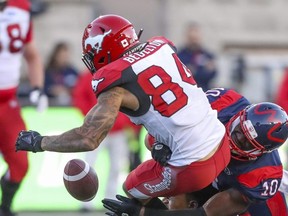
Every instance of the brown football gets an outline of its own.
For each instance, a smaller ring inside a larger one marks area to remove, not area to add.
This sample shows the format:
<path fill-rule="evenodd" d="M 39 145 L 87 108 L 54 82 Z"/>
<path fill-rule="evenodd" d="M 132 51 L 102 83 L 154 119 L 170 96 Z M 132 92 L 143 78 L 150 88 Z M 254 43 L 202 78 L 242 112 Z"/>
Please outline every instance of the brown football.
<path fill-rule="evenodd" d="M 63 178 L 64 184 L 67 190 L 70 194 L 72 196 L 76 199 L 82 201 L 88 201 L 92 200 L 95 196 L 98 190 L 98 184 L 99 184 L 97 175 L 94 169 L 86 162 L 80 159 L 73 159 L 69 161 L 68 161 L 64 169 Z"/>

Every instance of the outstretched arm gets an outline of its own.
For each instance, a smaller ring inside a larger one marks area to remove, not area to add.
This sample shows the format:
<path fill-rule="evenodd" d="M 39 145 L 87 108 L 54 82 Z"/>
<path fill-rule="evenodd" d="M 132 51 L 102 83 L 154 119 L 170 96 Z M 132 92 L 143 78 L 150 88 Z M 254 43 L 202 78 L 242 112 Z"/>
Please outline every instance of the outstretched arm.
<path fill-rule="evenodd" d="M 143 206 L 140 202 L 135 199 L 130 199 L 126 197 L 124 197 L 120 195 L 116 195 L 117 200 L 107 199 L 102 200 L 103 206 L 111 212 L 106 212 L 107 215 L 112 216 L 120 216 L 124 215 L 129 216 L 180 216 L 178 215 L 185 216 L 206 216 L 206 215 L 203 208 L 195 209 L 191 209 L 177 210 L 173 211 L 147 208 Z"/>
<path fill-rule="evenodd" d="M 215 216 L 219 215 L 224 216 L 231 216 L 236 215 L 242 213 L 246 211 L 250 204 L 250 203 L 244 195 L 237 190 L 233 188 L 230 188 L 230 189 L 220 192 L 216 194 L 207 201 L 203 206 L 204 209 L 207 215 L 208 216 Z"/>
<path fill-rule="evenodd" d="M 245 198 L 238 190 L 232 188 L 225 191 L 218 193 L 212 197 L 205 203 L 203 207 L 195 209 L 172 210 L 168 210 L 152 209 L 146 208 L 137 203 L 133 199 L 129 199 L 118 195 L 115 197 L 119 200 L 104 199 L 103 202 L 105 208 L 111 211 L 107 215 L 116 216 L 120 216 L 124 213 L 129 216 L 179 216 L 177 215 L 186 216 L 233 216 L 245 212 L 249 206 L 249 202 Z"/>
<path fill-rule="evenodd" d="M 152 216 L 174 216 L 178 215 L 176 214 L 186 216 L 184 215 L 191 216 L 232 216 L 237 215 L 245 212 L 249 206 L 250 202 L 237 190 L 233 188 L 230 188 L 230 189 L 220 192 L 216 194 L 212 197 L 203 205 L 203 210 L 202 208 L 196 209 L 176 210 L 168 212 L 164 212 L 163 210 L 161 214 L 156 214 L 155 210 L 151 210 L 147 209 L 149 211 L 145 211 L 145 216 L 147 215 Z"/>
<path fill-rule="evenodd" d="M 232 216 L 237 215 L 246 211 L 249 206 L 249 201 L 237 190 L 233 188 L 231 188 L 227 190 L 216 194 L 212 197 L 203 205 L 203 210 L 202 208 L 196 209 L 176 210 L 168 212 L 163 212 L 160 215 L 155 212 L 155 210 L 151 210 L 145 211 L 145 216 L 147 215 L 152 216 L 156 215 L 159 216 L 173 216 L 179 214 L 177 215 L 204 216 Z"/>
<path fill-rule="evenodd" d="M 80 152 L 93 150 L 98 147 L 98 146 L 105 137 L 113 125 L 117 116 L 119 109 L 123 102 L 122 101 L 124 97 L 125 91 L 123 88 L 116 87 L 101 94 L 98 99 L 98 103 L 88 112 L 81 127 L 75 128 L 56 136 L 41 136 L 38 132 L 34 131 L 21 131 L 18 136 L 15 147 L 17 151 L 25 151 L 40 152 L 45 150 L 49 151 L 62 152 Z"/>
<path fill-rule="evenodd" d="M 81 127 L 75 128 L 60 135 L 56 136 L 46 136 L 42 139 L 41 146 L 42 150 L 61 152 L 76 152 L 87 151 L 92 150 L 98 147 L 101 142 L 106 136 L 110 129 L 111 129 L 118 114 L 124 94 L 124 90 L 122 88 L 116 87 L 103 93 L 98 97 L 98 102 L 87 114 Z"/>

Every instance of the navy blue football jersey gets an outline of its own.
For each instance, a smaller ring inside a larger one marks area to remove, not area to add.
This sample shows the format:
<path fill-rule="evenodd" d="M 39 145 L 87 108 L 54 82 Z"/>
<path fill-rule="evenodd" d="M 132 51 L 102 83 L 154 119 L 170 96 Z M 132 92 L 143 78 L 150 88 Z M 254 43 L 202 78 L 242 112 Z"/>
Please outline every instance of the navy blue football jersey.
<path fill-rule="evenodd" d="M 237 189 L 248 198 L 253 201 L 266 200 L 275 195 L 280 185 L 283 172 L 282 164 L 277 150 L 263 155 L 256 160 L 252 161 L 240 161 L 233 159 L 225 169 L 218 177 L 216 181 L 219 190 L 224 190 L 232 187 Z M 206 94 L 213 109 L 217 110 L 219 120 L 225 125 L 231 118 L 233 116 L 250 104 L 250 102 L 244 97 L 232 89 L 218 88 L 207 90 Z"/>

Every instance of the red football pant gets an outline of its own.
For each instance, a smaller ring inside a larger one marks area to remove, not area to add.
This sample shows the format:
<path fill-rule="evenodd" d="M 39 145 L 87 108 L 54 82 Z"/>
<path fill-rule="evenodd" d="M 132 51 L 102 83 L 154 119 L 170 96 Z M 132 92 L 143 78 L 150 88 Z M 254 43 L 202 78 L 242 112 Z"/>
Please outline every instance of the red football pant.
<path fill-rule="evenodd" d="M 147 199 L 154 197 L 173 196 L 179 194 L 196 191 L 200 190 L 212 183 L 213 181 L 228 164 L 230 160 L 230 151 L 228 137 L 225 135 L 220 146 L 214 155 L 206 161 L 194 162 L 187 166 L 179 167 L 172 166 L 170 165 L 163 167 L 154 160 L 145 161 L 129 174 L 124 184 L 124 187 L 127 192 L 134 197 L 140 199 Z"/>
<path fill-rule="evenodd" d="M 0 151 L 2 154 L 4 159 L 8 165 L 8 172 L 6 176 L 8 180 L 12 182 L 19 183 L 23 179 L 26 174 L 28 170 L 28 163 L 27 152 L 23 151 L 19 152 L 15 152 L 15 143 L 19 132 L 25 129 L 25 125 L 20 112 L 20 107 L 16 99 L 16 89 L 12 89 L 8 90 L 0 90 L 0 96 L 1 94 L 0 103 Z"/>

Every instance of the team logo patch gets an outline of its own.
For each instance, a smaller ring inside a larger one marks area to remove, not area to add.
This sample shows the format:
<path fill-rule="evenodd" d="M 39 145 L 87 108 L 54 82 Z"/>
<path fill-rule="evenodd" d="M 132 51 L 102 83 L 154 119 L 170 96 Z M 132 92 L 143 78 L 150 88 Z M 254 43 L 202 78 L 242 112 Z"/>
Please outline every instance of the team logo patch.
<path fill-rule="evenodd" d="M 101 82 L 105 79 L 103 78 L 102 78 L 98 80 L 92 80 L 91 82 L 93 91 L 96 92 L 97 90 L 97 88 L 100 82 Z"/>
<path fill-rule="evenodd" d="M 162 173 L 163 179 L 160 183 L 153 185 L 147 183 L 143 185 L 151 194 L 168 189 L 170 189 L 172 176 L 171 173 L 172 172 L 170 168 L 169 167 L 165 167 Z"/>
<path fill-rule="evenodd" d="M 129 44 L 127 40 L 128 39 L 125 39 L 121 41 L 121 44 L 123 48 L 127 47 Z"/>
<path fill-rule="evenodd" d="M 87 45 L 91 45 L 91 47 L 95 49 L 97 54 L 98 54 L 101 49 L 102 51 L 102 44 L 104 39 L 107 35 L 111 33 L 112 30 L 110 28 L 110 30 L 106 32 L 105 31 L 103 35 L 97 35 L 93 37 L 90 37 L 85 40 L 85 49 L 87 49 Z"/>
<path fill-rule="evenodd" d="M 228 175 L 232 175 L 233 174 L 230 170 L 230 169 L 226 167 L 224 170 L 224 172 Z"/>

